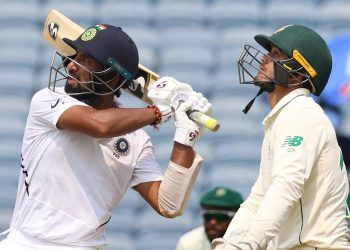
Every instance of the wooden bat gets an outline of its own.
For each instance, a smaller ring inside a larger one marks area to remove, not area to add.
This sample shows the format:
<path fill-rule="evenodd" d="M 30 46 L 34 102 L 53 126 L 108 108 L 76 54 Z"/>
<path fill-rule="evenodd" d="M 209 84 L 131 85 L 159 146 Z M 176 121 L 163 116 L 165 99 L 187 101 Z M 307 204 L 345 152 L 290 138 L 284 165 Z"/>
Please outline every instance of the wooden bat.
<path fill-rule="evenodd" d="M 63 41 L 63 38 L 68 38 L 72 40 L 76 39 L 84 32 L 84 28 L 83 28 L 71 20 L 55 9 L 49 10 L 49 12 L 44 25 L 43 33 L 44 39 L 56 49 L 60 53 L 65 56 L 70 56 L 75 54 L 75 50 Z M 126 88 L 124 90 L 142 100 L 152 105 L 152 101 L 147 96 L 147 90 L 149 86 L 159 79 L 159 75 L 140 64 L 138 66 L 138 71 L 132 83 Z M 212 131 L 217 131 L 220 127 L 219 121 L 200 112 L 195 111 L 189 113 L 189 117 L 193 120 L 205 126 Z M 140 77 L 144 78 L 144 83 L 136 80 Z"/>

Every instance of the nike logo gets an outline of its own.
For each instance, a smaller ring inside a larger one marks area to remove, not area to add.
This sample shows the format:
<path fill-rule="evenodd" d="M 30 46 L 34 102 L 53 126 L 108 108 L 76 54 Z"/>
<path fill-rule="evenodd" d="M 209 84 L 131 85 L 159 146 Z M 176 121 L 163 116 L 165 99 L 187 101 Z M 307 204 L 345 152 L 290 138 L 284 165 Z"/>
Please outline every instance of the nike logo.
<path fill-rule="evenodd" d="M 55 108 L 58 104 L 61 98 L 59 98 L 53 106 L 51 103 L 51 108 Z"/>

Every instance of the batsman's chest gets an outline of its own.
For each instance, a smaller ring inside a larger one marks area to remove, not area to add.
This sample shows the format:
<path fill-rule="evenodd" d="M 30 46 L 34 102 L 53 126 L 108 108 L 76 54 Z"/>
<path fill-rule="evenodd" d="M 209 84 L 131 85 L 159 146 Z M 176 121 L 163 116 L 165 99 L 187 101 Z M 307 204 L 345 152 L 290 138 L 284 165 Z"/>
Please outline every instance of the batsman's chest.
<path fill-rule="evenodd" d="M 108 165 L 131 168 L 136 165 L 138 156 L 139 154 L 137 148 L 134 144 L 132 137 L 124 136 L 120 136 L 122 137 L 117 137 L 99 141 L 99 146 L 106 162 Z"/>

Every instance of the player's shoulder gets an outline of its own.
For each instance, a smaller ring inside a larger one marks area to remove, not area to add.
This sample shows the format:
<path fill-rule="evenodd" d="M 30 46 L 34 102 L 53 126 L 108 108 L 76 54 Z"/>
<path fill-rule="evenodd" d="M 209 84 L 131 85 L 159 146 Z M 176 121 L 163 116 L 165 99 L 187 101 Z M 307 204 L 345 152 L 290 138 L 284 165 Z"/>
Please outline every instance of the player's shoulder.
<path fill-rule="evenodd" d="M 45 105 L 48 103 L 54 105 L 59 101 L 62 103 L 77 103 L 81 104 L 81 101 L 78 100 L 69 95 L 65 94 L 64 95 L 64 90 L 62 86 L 62 89 L 56 92 L 48 88 L 44 88 L 39 90 L 33 95 L 31 103 L 33 107 L 33 105 Z"/>
<path fill-rule="evenodd" d="M 299 98 L 295 98 L 291 104 L 286 106 L 285 111 L 285 115 L 295 119 L 300 118 L 304 118 L 308 120 L 315 119 L 320 119 L 324 116 L 324 112 L 321 107 L 317 104 L 313 98 L 309 97 L 303 96 Z"/>
<path fill-rule="evenodd" d="M 180 237 L 180 241 L 190 244 L 191 243 L 195 243 L 195 242 L 200 240 L 205 233 L 205 230 L 203 226 L 200 226 L 186 233 Z"/>
<path fill-rule="evenodd" d="M 32 100 L 45 99 L 50 99 L 52 100 L 60 98 L 68 95 L 59 94 L 59 93 L 53 91 L 48 88 L 44 88 L 39 90 L 33 95 Z"/>
<path fill-rule="evenodd" d="M 139 128 L 141 129 L 138 129 L 130 133 L 129 136 L 133 138 L 137 141 L 138 144 L 144 144 L 150 141 L 151 139 L 151 138 L 145 130 L 144 128 Z M 140 143 L 143 142 L 145 143 Z"/>
<path fill-rule="evenodd" d="M 204 227 L 203 226 L 196 228 L 186 233 L 182 236 L 180 238 L 177 245 L 177 249 L 186 250 L 192 250 L 199 249 L 203 249 L 203 243 L 208 240 L 207 239 L 205 233 Z"/>

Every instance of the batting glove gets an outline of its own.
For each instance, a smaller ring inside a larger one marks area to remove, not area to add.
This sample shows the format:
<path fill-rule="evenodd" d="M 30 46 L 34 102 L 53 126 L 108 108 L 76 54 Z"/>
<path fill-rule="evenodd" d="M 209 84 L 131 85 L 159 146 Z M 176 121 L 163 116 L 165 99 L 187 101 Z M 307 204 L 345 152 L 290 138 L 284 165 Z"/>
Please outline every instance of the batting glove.
<path fill-rule="evenodd" d="M 177 98 L 174 102 L 177 106 L 175 113 L 175 123 L 176 129 L 175 133 L 174 140 L 182 144 L 193 147 L 195 143 L 201 136 L 204 132 L 204 126 L 195 122 L 189 118 L 189 114 L 195 111 L 199 111 L 206 114 L 210 114 L 212 110 L 212 106 L 204 96 L 200 93 L 193 91 L 190 94 L 186 93 L 186 97 L 184 93 L 183 93 L 177 97 Z"/>
<path fill-rule="evenodd" d="M 184 93 L 193 91 L 191 86 L 187 84 L 179 82 L 175 78 L 171 77 L 162 77 L 149 87 L 147 95 L 148 98 L 151 99 L 154 104 L 163 104 L 171 106 L 175 108 L 175 109 L 178 107 L 175 107 L 173 102 L 174 98 L 174 96 L 181 92 Z"/>

